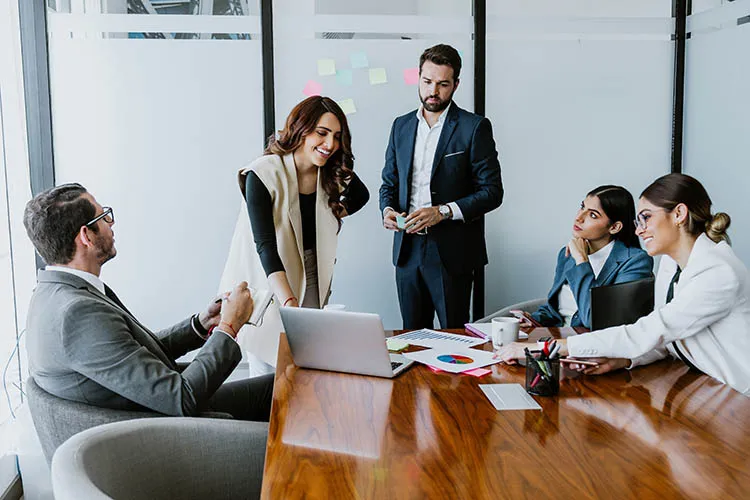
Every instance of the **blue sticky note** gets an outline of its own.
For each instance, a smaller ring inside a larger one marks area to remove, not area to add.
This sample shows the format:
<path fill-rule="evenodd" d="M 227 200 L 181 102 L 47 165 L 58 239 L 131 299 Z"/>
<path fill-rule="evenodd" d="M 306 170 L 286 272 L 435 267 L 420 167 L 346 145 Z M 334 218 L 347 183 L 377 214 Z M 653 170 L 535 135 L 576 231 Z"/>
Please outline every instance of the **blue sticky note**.
<path fill-rule="evenodd" d="M 364 52 L 355 52 L 350 55 L 351 65 L 353 69 L 363 68 L 367 68 L 369 65 L 367 54 Z"/>
<path fill-rule="evenodd" d="M 347 86 L 351 86 L 353 83 L 353 74 L 352 70 L 346 69 L 336 70 L 336 79 L 338 84 Z"/>

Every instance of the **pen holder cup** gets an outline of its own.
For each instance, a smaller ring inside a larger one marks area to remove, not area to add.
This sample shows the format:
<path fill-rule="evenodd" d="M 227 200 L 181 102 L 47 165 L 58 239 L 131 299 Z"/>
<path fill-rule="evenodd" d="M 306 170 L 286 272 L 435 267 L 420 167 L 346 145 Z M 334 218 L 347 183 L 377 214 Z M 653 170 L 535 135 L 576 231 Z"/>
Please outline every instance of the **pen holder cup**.
<path fill-rule="evenodd" d="M 532 354 L 526 354 L 526 376 L 525 389 L 530 394 L 542 396 L 553 396 L 558 394 L 560 383 L 560 364 L 559 359 L 547 360 L 542 360 Z"/>

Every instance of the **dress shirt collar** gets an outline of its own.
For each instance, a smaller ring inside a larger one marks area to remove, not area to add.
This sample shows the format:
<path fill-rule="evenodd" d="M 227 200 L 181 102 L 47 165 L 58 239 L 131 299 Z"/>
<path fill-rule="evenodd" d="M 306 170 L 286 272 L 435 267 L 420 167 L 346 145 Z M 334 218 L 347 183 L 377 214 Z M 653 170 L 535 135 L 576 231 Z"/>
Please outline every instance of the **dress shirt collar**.
<path fill-rule="evenodd" d="M 423 114 L 424 106 L 421 104 L 416 113 L 417 118 L 420 124 L 424 124 L 428 126 L 428 128 L 433 128 L 438 125 L 442 126 L 444 123 L 453 103 L 451 99 L 451 101 L 444 111 L 440 115 L 437 121 L 433 127 L 429 127 L 429 125 L 426 120 Z"/>
<path fill-rule="evenodd" d="M 50 271 L 65 272 L 79 277 L 83 279 L 93 286 L 104 295 L 106 295 L 105 290 L 105 285 L 101 279 L 91 273 L 68 267 L 62 266 L 52 266 L 48 265 L 44 270 Z"/>
<path fill-rule="evenodd" d="M 615 241 L 616 240 L 612 240 L 606 245 L 597 251 L 589 255 L 589 261 L 596 279 L 601 272 L 614 247 Z"/>

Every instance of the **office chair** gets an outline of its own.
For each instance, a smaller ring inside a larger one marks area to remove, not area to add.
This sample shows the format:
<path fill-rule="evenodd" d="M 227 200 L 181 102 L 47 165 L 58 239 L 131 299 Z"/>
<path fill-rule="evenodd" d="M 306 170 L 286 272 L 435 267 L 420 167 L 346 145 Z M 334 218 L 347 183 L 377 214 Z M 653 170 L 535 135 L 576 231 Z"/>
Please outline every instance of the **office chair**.
<path fill-rule="evenodd" d="M 52 461 L 52 482 L 54 495 L 57 500 L 130 499 L 251 499 L 260 497 L 268 428 L 268 423 L 205 418 L 163 417 L 117 422 L 86 430 L 72 437 L 58 448 Z"/>
<path fill-rule="evenodd" d="M 654 278 L 650 277 L 635 281 L 594 288 L 590 289 L 591 297 L 591 322 L 592 330 L 598 330 L 614 326 L 635 323 L 638 319 L 651 313 L 654 308 Z"/>

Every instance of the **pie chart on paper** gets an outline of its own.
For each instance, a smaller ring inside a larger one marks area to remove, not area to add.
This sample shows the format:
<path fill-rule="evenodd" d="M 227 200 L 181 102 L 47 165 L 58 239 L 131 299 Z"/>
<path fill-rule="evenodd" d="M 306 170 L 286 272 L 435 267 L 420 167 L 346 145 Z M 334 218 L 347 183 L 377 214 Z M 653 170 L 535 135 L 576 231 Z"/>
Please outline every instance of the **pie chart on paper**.
<path fill-rule="evenodd" d="M 474 360 L 467 356 L 456 354 L 446 354 L 440 355 L 436 359 L 442 362 L 452 364 L 470 364 L 474 362 Z"/>
<path fill-rule="evenodd" d="M 460 373 L 499 362 L 494 356 L 493 352 L 468 348 L 456 349 L 458 348 L 434 348 L 425 350 L 406 353 L 404 356 L 429 366 L 435 367 L 451 373 Z"/>

